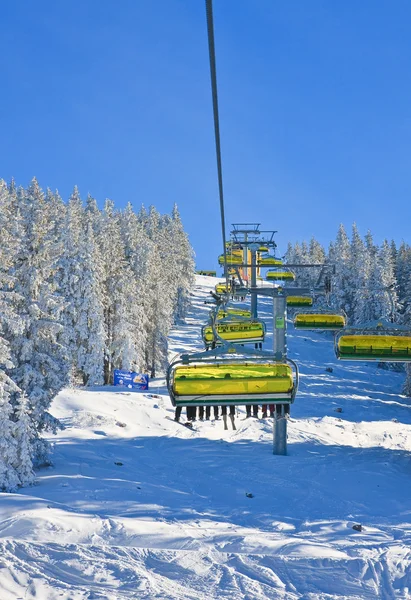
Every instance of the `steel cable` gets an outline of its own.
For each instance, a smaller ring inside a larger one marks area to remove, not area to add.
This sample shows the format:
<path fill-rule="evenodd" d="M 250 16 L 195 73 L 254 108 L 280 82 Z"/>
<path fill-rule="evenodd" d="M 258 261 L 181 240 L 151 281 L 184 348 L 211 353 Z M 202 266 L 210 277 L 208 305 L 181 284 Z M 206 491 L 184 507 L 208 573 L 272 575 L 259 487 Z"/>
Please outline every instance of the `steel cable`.
<path fill-rule="evenodd" d="M 224 269 L 226 281 L 226 293 L 230 292 L 229 291 L 227 261 L 226 244 L 225 221 L 225 214 L 222 169 L 221 150 L 218 103 L 217 80 L 214 36 L 213 17 L 212 0 L 206 0 L 206 9 L 209 53 L 212 96 L 213 103 L 214 125 L 218 178 L 219 196 L 223 246 L 224 265 Z"/>

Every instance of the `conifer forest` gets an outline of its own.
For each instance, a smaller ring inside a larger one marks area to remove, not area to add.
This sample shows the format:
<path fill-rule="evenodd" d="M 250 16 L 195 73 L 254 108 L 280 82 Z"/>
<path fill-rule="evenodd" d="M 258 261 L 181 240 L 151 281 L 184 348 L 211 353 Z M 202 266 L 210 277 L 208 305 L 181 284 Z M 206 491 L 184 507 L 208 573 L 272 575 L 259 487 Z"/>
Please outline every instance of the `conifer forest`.
<path fill-rule="evenodd" d="M 76 186 L 67 203 L 55 192 L 42 190 L 34 178 L 26 189 L 0 181 L 0 489 L 9 490 L 31 483 L 34 477 L 33 468 L 49 463 L 48 446 L 41 434 L 48 430 L 54 431 L 61 425 L 48 411 L 52 400 L 63 387 L 70 385 L 97 386 L 112 383 L 113 369 L 118 368 L 147 373 L 152 377 L 165 368 L 167 361 L 167 337 L 170 327 L 184 317 L 194 277 L 194 255 L 175 205 L 170 215 L 160 215 L 152 205 L 147 211 L 143 206 L 136 213 L 130 203 L 124 210 L 117 210 L 112 200 L 106 200 L 102 211 L 90 195 L 84 203 Z"/>
<path fill-rule="evenodd" d="M 369 230 L 363 240 L 355 223 L 352 227 L 351 238 L 347 235 L 344 225 L 340 224 L 335 240 L 331 242 L 327 251 L 316 239 L 293 244 L 289 243 L 285 256 L 285 263 L 319 263 L 328 262 L 335 265 L 330 303 L 335 309 L 345 311 L 350 325 L 360 325 L 382 318 L 411 328 L 411 246 L 403 241 L 385 240 L 379 245 L 374 242 L 372 234 Z M 411 397 L 411 365 L 394 364 L 389 367 L 407 372 L 403 393 Z M 297 267 L 295 271 L 298 283 L 309 285 L 315 280 L 315 275 Z M 379 366 L 388 368 L 386 363 Z"/>

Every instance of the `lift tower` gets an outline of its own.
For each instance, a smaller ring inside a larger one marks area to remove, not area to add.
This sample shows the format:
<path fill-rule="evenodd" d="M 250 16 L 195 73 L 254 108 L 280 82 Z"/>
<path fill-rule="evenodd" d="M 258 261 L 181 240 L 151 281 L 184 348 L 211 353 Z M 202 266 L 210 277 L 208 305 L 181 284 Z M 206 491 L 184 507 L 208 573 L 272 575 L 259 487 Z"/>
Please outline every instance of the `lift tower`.
<path fill-rule="evenodd" d="M 244 278 L 250 287 L 251 299 L 251 314 L 252 318 L 257 318 L 257 293 L 255 292 L 257 281 L 257 270 L 259 267 L 257 258 L 261 248 L 266 248 L 265 252 L 271 249 L 275 251 L 277 245 L 273 238 L 276 231 L 264 231 L 260 230 L 260 223 L 233 223 L 231 233 L 230 244 L 232 248 L 242 249 L 243 253 L 243 263 L 234 266 L 234 271 L 236 272 L 240 285 L 244 285 L 242 279 Z M 241 278 L 240 268 L 244 274 Z"/>

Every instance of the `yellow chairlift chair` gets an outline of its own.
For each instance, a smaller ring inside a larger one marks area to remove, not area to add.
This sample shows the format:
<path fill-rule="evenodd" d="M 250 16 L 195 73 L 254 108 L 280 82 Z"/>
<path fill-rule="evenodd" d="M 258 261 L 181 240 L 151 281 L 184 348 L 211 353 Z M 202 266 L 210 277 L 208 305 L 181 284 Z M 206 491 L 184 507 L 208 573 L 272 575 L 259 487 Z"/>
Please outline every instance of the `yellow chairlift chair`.
<path fill-rule="evenodd" d="M 246 309 L 236 308 L 220 308 L 217 314 L 217 319 L 223 319 L 229 317 L 233 318 L 238 317 L 252 318 L 251 317 L 251 313 L 250 311 Z"/>
<path fill-rule="evenodd" d="M 271 281 L 294 281 L 295 279 L 295 275 L 292 271 L 286 270 L 281 270 L 277 269 L 275 270 L 269 270 L 266 274 L 266 280 Z"/>
<path fill-rule="evenodd" d="M 311 307 L 313 303 L 313 298 L 310 296 L 287 296 L 286 303 L 287 301 L 287 307 Z"/>
<path fill-rule="evenodd" d="M 171 362 L 167 372 L 167 386 L 173 406 L 211 406 L 265 404 L 291 404 L 294 400 L 298 387 L 298 367 L 292 360 L 275 361 L 270 353 L 253 351 L 245 348 L 238 348 L 230 344 L 221 348 L 216 348 L 207 352 L 181 355 Z"/>
<path fill-rule="evenodd" d="M 233 319 L 232 317 L 219 320 L 213 325 L 212 321 L 202 327 L 202 338 L 206 347 L 207 348 L 227 342 L 240 344 L 251 343 L 261 343 L 265 340 L 266 328 L 265 323 L 258 319 L 247 319 L 239 317 Z"/>
<path fill-rule="evenodd" d="M 306 311 L 295 314 L 293 321 L 295 329 L 318 330 L 339 330 L 344 328 L 346 324 L 346 317 L 344 313 L 336 311 L 326 310 L 313 310 L 311 311 Z"/>
<path fill-rule="evenodd" d="M 342 330 L 335 338 L 335 352 L 338 359 L 343 360 L 368 361 L 399 362 L 411 362 L 411 331 L 406 327 L 391 323 L 383 319 L 360 326 L 348 327 Z"/>
<path fill-rule="evenodd" d="M 283 261 L 271 255 L 267 254 L 263 255 L 260 255 L 257 259 L 257 265 L 260 266 L 281 266 L 283 265 Z"/>

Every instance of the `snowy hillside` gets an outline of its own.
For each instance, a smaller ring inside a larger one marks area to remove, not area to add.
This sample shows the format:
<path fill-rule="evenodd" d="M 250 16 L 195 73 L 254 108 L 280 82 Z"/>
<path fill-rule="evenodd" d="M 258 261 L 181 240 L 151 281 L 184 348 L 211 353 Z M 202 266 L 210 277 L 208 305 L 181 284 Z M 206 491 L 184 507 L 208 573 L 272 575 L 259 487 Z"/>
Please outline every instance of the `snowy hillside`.
<path fill-rule="evenodd" d="M 383 599 L 411 598 L 411 401 L 400 394 L 405 375 L 377 369 L 373 363 L 336 363 L 331 334 L 296 332 L 290 324 L 288 340 L 289 356 L 299 363 L 301 371 L 300 390 L 290 415 L 287 458 L 272 455 L 272 420 L 246 419 L 242 408 L 236 420 L 238 431 L 224 431 L 222 421 L 196 422 L 194 432 L 172 421 L 174 413 L 162 378 L 153 381 L 148 394 L 114 388 L 62 391 L 52 405 L 52 413 L 64 423 L 65 429 L 51 439 L 55 442 L 54 465 L 39 472 L 36 485 L 14 494 L 0 494 L 0 600 L 36 600 L 209 599 Z M 203 302 L 217 280 L 199 276 L 188 321 L 172 332 L 171 353 L 201 348 L 200 329 L 209 309 Z M 271 330 L 269 300 L 259 300 L 261 312 Z M 363 530 L 352 529 L 360 523 Z"/>

